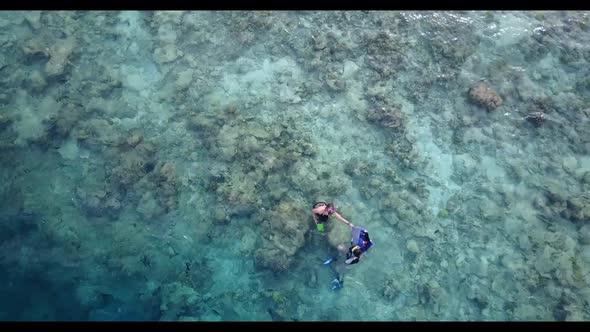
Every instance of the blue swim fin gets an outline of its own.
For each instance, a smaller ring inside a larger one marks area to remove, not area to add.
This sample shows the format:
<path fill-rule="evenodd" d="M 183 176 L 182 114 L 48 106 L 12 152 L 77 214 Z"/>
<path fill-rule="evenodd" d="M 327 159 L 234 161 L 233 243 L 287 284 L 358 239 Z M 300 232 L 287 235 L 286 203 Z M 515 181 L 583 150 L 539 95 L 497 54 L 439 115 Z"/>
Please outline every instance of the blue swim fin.
<path fill-rule="evenodd" d="M 336 278 L 331 281 L 331 290 L 336 290 L 342 288 L 342 285 L 339 279 L 337 278 Z"/>

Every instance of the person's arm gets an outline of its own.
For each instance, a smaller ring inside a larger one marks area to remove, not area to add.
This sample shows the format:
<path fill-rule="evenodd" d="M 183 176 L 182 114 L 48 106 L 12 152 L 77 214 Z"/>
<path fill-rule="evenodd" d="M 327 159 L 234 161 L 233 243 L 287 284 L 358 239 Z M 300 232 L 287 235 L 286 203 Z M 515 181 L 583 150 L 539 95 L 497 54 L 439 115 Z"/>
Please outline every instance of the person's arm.
<path fill-rule="evenodd" d="M 337 218 L 337 219 L 346 224 L 350 227 L 354 227 L 354 225 L 345 219 L 336 212 L 335 211 L 333 215 Z"/>

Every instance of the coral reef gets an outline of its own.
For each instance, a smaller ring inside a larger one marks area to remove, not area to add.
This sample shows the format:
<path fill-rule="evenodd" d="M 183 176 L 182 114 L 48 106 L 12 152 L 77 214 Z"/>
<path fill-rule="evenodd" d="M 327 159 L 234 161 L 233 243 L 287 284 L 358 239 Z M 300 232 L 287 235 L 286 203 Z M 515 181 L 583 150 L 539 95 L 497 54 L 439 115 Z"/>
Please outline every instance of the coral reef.
<path fill-rule="evenodd" d="M 449 212 L 445 209 L 441 209 L 440 211 L 439 209 L 438 215 L 437 213 L 438 217 L 443 218 L 447 218 L 449 216 Z"/>
<path fill-rule="evenodd" d="M 97 217 L 108 216 L 115 217 L 122 208 L 121 199 L 122 197 L 116 192 L 115 192 L 101 188 L 93 188 L 85 186 L 77 188 L 75 193 L 81 207 L 88 215 Z"/>
<path fill-rule="evenodd" d="M 370 110 L 367 115 L 368 120 L 377 124 L 383 127 L 392 129 L 396 132 L 404 133 L 405 127 L 405 117 L 401 110 L 399 105 L 395 105 L 391 107 L 380 107 Z"/>
<path fill-rule="evenodd" d="M 299 249 L 304 245 L 304 235 L 309 229 L 309 224 L 300 221 L 300 216 L 303 210 L 297 202 L 281 202 L 274 209 L 266 211 L 261 217 L 260 224 L 263 242 L 262 247 L 255 251 L 255 261 L 258 266 L 276 271 L 284 271 L 290 268 L 294 261 L 294 256 Z"/>
<path fill-rule="evenodd" d="M 494 110 L 502 105 L 503 101 L 499 94 L 484 83 L 478 83 L 469 88 L 468 92 L 469 100 L 473 103 L 477 105 L 486 108 L 489 112 Z"/>
<path fill-rule="evenodd" d="M 541 127 L 545 120 L 545 114 L 542 112 L 533 112 L 531 113 L 530 113 L 525 116 L 525 120 L 526 120 L 532 124 L 536 127 Z"/>
<path fill-rule="evenodd" d="M 88 320 L 245 321 L 340 320 L 587 320 L 590 276 L 590 163 L 588 51 L 590 17 L 578 12 L 284 12 L 139 12 L 1 11 L 0 98 L 0 265 L 5 273 L 0 298 L 20 301 L 0 301 L 0 318 L 8 320 Z M 343 217 L 370 230 L 377 246 L 357 266 L 341 269 L 342 261 L 320 264 L 336 250 L 346 250 L 351 230 L 332 218 L 323 234 L 314 230 L 308 210 L 315 199 L 336 202 Z M 328 289 L 334 267 L 346 283 L 337 294 Z M 501 115 L 474 111 L 470 103 L 490 111 L 506 108 Z"/>
<path fill-rule="evenodd" d="M 68 59 L 76 47 L 76 39 L 72 37 L 60 40 L 59 40 L 54 43 L 48 48 L 47 52 L 49 56 L 49 59 L 44 68 L 44 70 L 48 77 L 57 76 L 63 74 L 65 68 L 68 63 Z"/>
<path fill-rule="evenodd" d="M 367 33 L 364 39 L 364 46 L 367 51 L 367 56 L 366 60 L 368 67 L 374 70 L 379 74 L 381 78 L 387 78 L 389 77 L 401 68 L 403 50 L 406 46 L 404 40 L 399 35 L 385 31 L 377 32 L 372 31 Z"/>
<path fill-rule="evenodd" d="M 198 306 L 201 301 L 201 295 L 194 289 L 177 282 L 166 284 L 162 289 L 162 301 L 160 308 L 162 312 L 161 321 L 175 321 L 182 317 L 189 315 L 190 312 L 194 312 L 198 310 Z"/>

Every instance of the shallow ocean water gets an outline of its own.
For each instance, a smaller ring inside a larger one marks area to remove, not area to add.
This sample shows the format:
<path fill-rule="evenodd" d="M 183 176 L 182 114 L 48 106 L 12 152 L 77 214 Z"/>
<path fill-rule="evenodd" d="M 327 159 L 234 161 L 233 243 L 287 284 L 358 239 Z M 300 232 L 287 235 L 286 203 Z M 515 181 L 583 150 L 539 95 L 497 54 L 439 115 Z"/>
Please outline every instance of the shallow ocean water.
<path fill-rule="evenodd" d="M 512 11 L 508 12 L 285 11 L 269 12 L 6 11 L 0 13 L 0 178 L 0 279 L 0 320 L 24 320 L 371 321 L 590 320 L 590 71 L 589 12 Z M 375 244 L 356 265 L 344 266 L 342 257 L 328 265 L 321 264 L 337 252 L 337 245 L 349 246 L 348 228 L 334 218 L 323 235 L 316 231 L 309 212 L 313 202 L 334 202 L 341 216 L 369 231 Z M 338 271 L 344 279 L 343 289 L 331 291 L 330 282 Z"/>

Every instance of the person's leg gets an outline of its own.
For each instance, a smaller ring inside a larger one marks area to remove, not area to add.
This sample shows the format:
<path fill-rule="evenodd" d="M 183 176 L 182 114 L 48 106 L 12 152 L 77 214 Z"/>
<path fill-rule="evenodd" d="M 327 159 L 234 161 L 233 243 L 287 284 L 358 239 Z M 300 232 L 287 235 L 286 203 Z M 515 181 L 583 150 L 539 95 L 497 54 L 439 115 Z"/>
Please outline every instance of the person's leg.
<path fill-rule="evenodd" d="M 333 278 L 330 285 L 332 290 L 337 290 L 343 287 L 343 274 L 342 276 L 343 268 L 343 264 L 341 260 L 340 262 L 336 262 L 331 265 L 330 267 L 333 274 Z"/>

